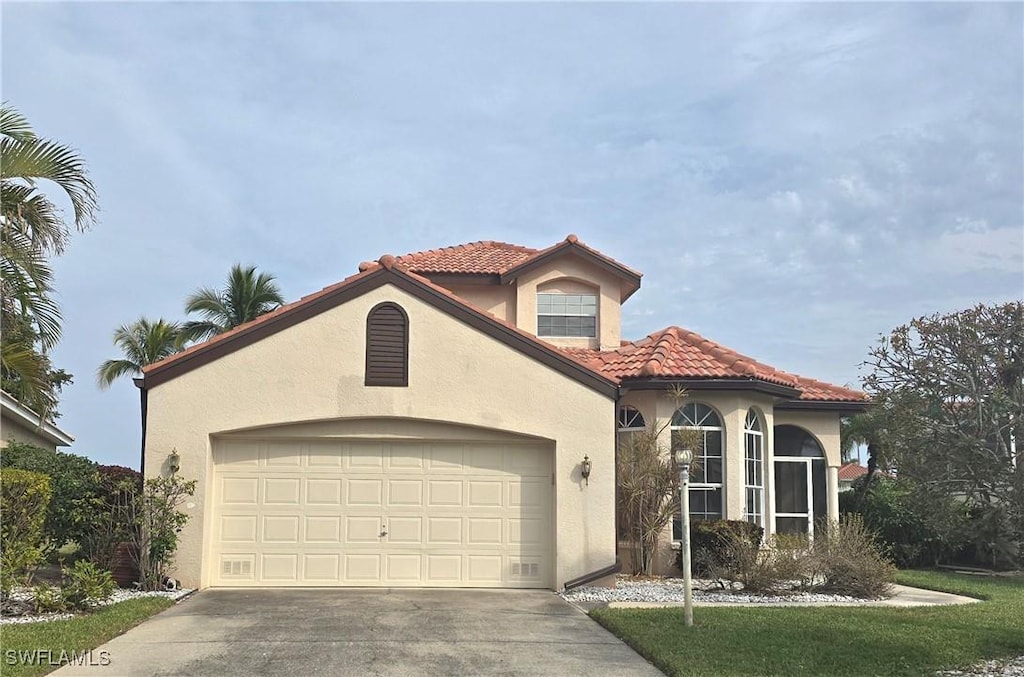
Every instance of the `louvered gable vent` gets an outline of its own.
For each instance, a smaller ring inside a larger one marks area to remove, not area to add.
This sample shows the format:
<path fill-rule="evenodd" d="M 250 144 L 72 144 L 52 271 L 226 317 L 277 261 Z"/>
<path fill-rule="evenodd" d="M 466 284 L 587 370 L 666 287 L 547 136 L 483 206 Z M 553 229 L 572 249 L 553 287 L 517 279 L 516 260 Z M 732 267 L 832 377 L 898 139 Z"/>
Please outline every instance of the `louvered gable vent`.
<path fill-rule="evenodd" d="M 365 386 L 392 386 L 403 387 L 408 385 L 408 317 L 402 308 L 395 303 L 385 302 L 374 307 L 367 316 Z"/>

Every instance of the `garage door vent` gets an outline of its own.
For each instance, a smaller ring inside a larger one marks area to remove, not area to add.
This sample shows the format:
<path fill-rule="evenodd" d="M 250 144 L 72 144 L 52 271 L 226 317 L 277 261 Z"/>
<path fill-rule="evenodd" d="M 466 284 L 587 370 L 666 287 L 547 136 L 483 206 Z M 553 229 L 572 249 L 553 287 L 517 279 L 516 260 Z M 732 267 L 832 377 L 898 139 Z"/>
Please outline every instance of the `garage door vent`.
<path fill-rule="evenodd" d="M 222 576 L 251 576 L 251 562 L 248 560 L 224 560 L 222 564 Z"/>
<path fill-rule="evenodd" d="M 537 562 L 512 562 L 511 567 L 511 575 L 516 578 L 537 578 L 539 574 L 539 566 Z"/>

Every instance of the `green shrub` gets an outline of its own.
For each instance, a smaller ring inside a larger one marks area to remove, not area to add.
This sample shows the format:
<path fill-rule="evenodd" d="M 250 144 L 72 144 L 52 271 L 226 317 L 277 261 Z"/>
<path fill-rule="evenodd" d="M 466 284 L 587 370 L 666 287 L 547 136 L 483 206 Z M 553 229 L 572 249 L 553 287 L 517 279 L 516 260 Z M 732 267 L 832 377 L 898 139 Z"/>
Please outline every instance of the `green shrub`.
<path fill-rule="evenodd" d="M 110 572 L 99 568 L 95 564 L 80 559 L 71 567 L 63 570 L 63 580 L 62 593 L 70 608 L 76 610 L 85 610 L 91 608 L 95 602 L 105 600 L 113 593 L 116 586 Z"/>
<path fill-rule="evenodd" d="M 4 448 L 0 462 L 2 466 L 41 473 L 49 477 L 52 491 L 52 499 L 45 513 L 44 534 L 54 548 L 58 548 L 70 541 L 80 541 L 92 531 L 101 514 L 102 506 L 97 497 L 98 487 L 97 464 L 87 458 L 74 454 L 49 450 L 22 443 L 12 441 Z"/>
<path fill-rule="evenodd" d="M 122 507 L 134 499 L 139 492 L 142 484 L 142 479 L 140 473 L 132 469 L 120 466 L 106 466 L 102 465 L 97 467 L 98 481 L 98 497 L 101 508 L 94 523 L 93 528 L 79 540 L 85 558 L 104 569 L 112 569 L 115 564 L 115 552 L 119 543 L 131 540 L 132 526 L 129 522 Z"/>
<path fill-rule="evenodd" d="M 0 592 L 5 598 L 13 586 L 27 584 L 34 568 L 42 559 L 45 547 L 43 527 L 47 508 L 51 499 L 50 479 L 46 475 L 24 470 L 5 468 L 0 470 L 0 548 Z"/>
<path fill-rule="evenodd" d="M 750 522 L 737 520 L 705 520 L 691 523 L 690 533 L 693 571 L 699 576 L 713 577 L 714 572 L 722 566 L 729 564 L 731 544 L 737 539 L 751 544 L 752 548 L 759 548 L 763 535 L 763 528 Z M 677 565 L 682 569 L 682 552 L 677 554 Z"/>
<path fill-rule="evenodd" d="M 65 612 L 69 610 L 68 603 L 63 594 L 61 588 L 43 582 L 36 585 L 33 589 L 33 602 L 37 613 L 54 613 Z"/>
<path fill-rule="evenodd" d="M 812 580 L 817 588 L 830 592 L 864 598 L 877 598 L 890 595 L 897 571 L 896 566 L 887 558 L 872 532 L 859 515 L 846 515 L 839 523 L 823 521 L 817 525 L 809 554 L 812 570 Z"/>
<path fill-rule="evenodd" d="M 912 484 L 903 480 L 897 481 L 885 476 L 874 476 L 866 493 L 862 490 L 866 478 L 860 478 L 854 482 L 853 490 L 839 493 L 840 515 L 858 514 L 862 517 L 866 526 L 877 535 L 878 539 L 897 565 L 902 568 L 929 566 L 952 559 L 955 553 L 964 543 L 963 526 L 966 513 L 963 503 L 950 498 L 942 499 L 932 496 L 925 503 L 915 492 Z"/>

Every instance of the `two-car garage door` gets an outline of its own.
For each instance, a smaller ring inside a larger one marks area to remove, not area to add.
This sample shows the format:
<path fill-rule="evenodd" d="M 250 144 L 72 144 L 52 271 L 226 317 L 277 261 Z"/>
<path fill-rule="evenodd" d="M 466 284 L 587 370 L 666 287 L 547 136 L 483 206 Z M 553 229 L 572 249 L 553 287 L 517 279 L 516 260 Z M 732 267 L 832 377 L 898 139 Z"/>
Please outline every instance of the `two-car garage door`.
<path fill-rule="evenodd" d="M 552 453 L 539 445 L 445 442 L 231 440 L 218 442 L 214 451 L 214 485 L 211 540 L 214 586 L 359 586 L 516 587 L 548 588 L 552 586 Z"/>

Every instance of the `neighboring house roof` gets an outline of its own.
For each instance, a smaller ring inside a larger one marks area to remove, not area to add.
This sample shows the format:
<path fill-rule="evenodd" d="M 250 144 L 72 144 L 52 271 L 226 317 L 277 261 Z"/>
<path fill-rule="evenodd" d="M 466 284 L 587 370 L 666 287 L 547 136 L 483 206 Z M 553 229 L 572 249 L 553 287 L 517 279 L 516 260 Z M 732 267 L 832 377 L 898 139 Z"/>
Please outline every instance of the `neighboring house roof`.
<path fill-rule="evenodd" d="M 396 257 L 396 262 L 410 271 L 428 276 L 451 275 L 491 276 L 493 283 L 506 284 L 541 265 L 558 257 L 571 254 L 582 258 L 621 278 L 626 284 L 621 297 L 623 302 L 639 288 L 642 274 L 580 241 L 576 234 L 570 234 L 562 241 L 542 250 L 496 241 L 481 241 L 411 253 Z M 364 270 L 373 263 L 362 263 L 359 270 Z"/>
<path fill-rule="evenodd" d="M 850 462 L 840 466 L 838 470 L 838 477 L 839 481 L 852 481 L 867 474 L 868 469 L 857 462 Z"/>
<path fill-rule="evenodd" d="M 74 441 L 74 437 L 50 422 L 42 420 L 40 416 L 30 409 L 21 404 L 15 397 L 4 391 L 0 391 L 0 409 L 3 415 L 31 430 L 41 437 L 51 442 L 56 446 L 70 446 Z"/>
<path fill-rule="evenodd" d="M 732 350 L 691 331 L 677 327 L 669 327 L 634 342 L 624 342 L 620 348 L 608 351 L 568 348 L 562 350 L 620 384 L 641 381 L 681 381 L 695 387 L 714 383 L 726 386 L 744 382 L 750 385 L 763 384 L 766 390 L 804 402 L 867 404 L 868 398 L 864 393 L 782 371 Z"/>
<path fill-rule="evenodd" d="M 405 269 L 393 256 L 385 255 L 376 263 L 360 265 L 362 272 L 277 309 L 258 318 L 143 368 L 142 388 L 153 387 L 319 314 L 386 284 L 391 284 L 523 353 L 604 394 L 614 398 L 617 389 L 613 381 L 587 367 L 546 342 L 480 309 L 426 278 Z"/>

